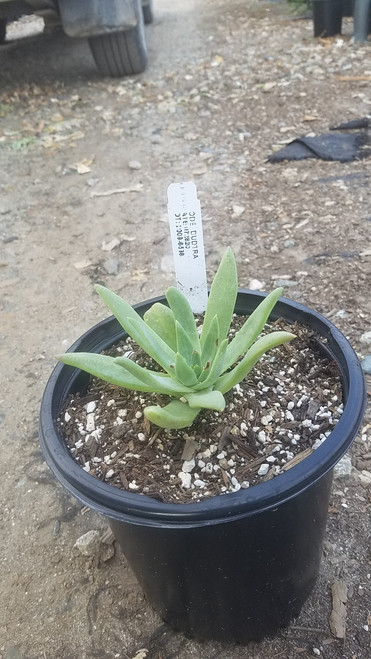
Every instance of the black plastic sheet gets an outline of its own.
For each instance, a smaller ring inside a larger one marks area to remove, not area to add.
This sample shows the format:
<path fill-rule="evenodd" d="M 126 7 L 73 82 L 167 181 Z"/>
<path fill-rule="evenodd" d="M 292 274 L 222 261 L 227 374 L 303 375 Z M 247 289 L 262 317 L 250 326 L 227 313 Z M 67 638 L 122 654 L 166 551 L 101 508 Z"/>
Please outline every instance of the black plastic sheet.
<path fill-rule="evenodd" d="M 371 154 L 371 140 L 367 131 L 346 134 L 341 134 L 329 133 L 313 137 L 308 137 L 304 136 L 297 138 L 281 149 L 269 156 L 268 161 L 272 163 L 281 162 L 285 160 L 300 160 L 310 158 L 315 158 L 328 161 L 350 162 L 356 159 L 361 159 L 368 158 Z M 367 128 L 369 124 L 369 119 L 360 119 L 344 123 L 330 129 L 331 130 L 343 130 L 355 128 Z"/>

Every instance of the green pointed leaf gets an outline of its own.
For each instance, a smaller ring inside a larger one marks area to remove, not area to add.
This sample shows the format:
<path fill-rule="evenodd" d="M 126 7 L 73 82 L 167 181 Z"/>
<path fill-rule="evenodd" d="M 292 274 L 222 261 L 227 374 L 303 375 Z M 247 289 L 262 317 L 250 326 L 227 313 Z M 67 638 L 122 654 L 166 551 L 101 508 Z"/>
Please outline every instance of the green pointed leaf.
<path fill-rule="evenodd" d="M 257 340 L 244 357 L 235 368 L 221 376 L 216 383 L 214 388 L 220 391 L 224 394 L 237 384 L 242 381 L 259 360 L 266 351 L 285 343 L 295 338 L 295 335 L 288 332 L 278 331 L 266 335 Z"/>
<path fill-rule="evenodd" d="M 195 353 L 193 344 L 189 336 L 177 319 L 175 324 L 176 330 L 177 352 L 181 354 L 185 360 L 189 363 L 191 363 L 197 359 L 195 356 L 193 361 L 191 356 Z"/>
<path fill-rule="evenodd" d="M 166 292 L 166 298 L 172 311 L 176 319 L 184 329 L 193 345 L 193 349 L 200 352 L 200 347 L 199 336 L 193 312 L 189 303 L 185 296 L 175 287 L 170 287 Z"/>
<path fill-rule="evenodd" d="M 218 349 L 219 341 L 219 324 L 217 315 L 215 315 L 211 322 L 204 341 L 201 354 L 201 363 L 204 368 L 208 362 L 211 363 L 215 357 L 216 353 Z"/>
<path fill-rule="evenodd" d="M 177 351 L 177 345 L 175 329 L 175 321 L 173 313 L 169 307 L 161 303 L 154 303 L 145 313 L 143 317 L 146 324 L 159 335 L 161 339 L 175 352 Z"/>
<path fill-rule="evenodd" d="M 153 392 L 153 387 L 145 383 L 137 377 L 122 368 L 119 364 L 115 363 L 115 358 L 94 353 L 85 353 L 67 353 L 58 357 L 59 360 L 65 364 L 83 370 L 112 384 L 137 391 L 149 392 Z"/>
<path fill-rule="evenodd" d="M 225 358 L 225 371 L 239 359 L 241 355 L 245 354 L 250 347 L 256 340 L 263 328 L 272 310 L 277 302 L 283 291 L 282 286 L 273 291 L 266 297 L 262 301 L 249 317 L 241 328 L 236 334 L 228 346 Z"/>
<path fill-rule="evenodd" d="M 111 311 L 115 316 L 126 332 L 164 369 L 171 374 L 170 367 L 175 361 L 175 352 L 152 330 L 144 321 L 140 316 L 127 302 L 107 288 L 97 285 L 96 289 Z"/>
<path fill-rule="evenodd" d="M 219 342 L 226 338 L 231 322 L 234 310 L 237 295 L 238 285 L 237 272 L 235 260 L 232 250 L 228 247 L 224 254 L 211 286 L 200 341 L 202 346 L 204 345 L 209 329 L 215 315 L 217 315 L 219 323 Z"/>
<path fill-rule="evenodd" d="M 199 390 L 213 385 L 224 371 L 224 366 L 225 354 L 228 343 L 226 338 L 221 344 L 214 359 L 211 363 L 208 369 L 205 369 L 199 377 L 199 384 L 195 385 L 194 389 L 198 391 Z"/>
<path fill-rule="evenodd" d="M 185 396 L 191 408 L 202 408 L 211 409 L 219 411 L 223 411 L 225 407 L 225 401 L 224 397 L 220 391 L 216 390 L 208 392 L 199 392 L 190 394 L 186 394 Z"/>
<path fill-rule="evenodd" d="M 144 414 L 148 420 L 160 427 L 167 429 L 181 429 L 190 426 L 200 411 L 200 408 L 190 408 L 189 403 L 184 403 L 178 400 L 174 400 L 164 407 L 156 406 L 149 406 L 144 409 Z"/>
<path fill-rule="evenodd" d="M 176 354 L 141 318 L 129 318 L 126 322 L 130 336 L 140 345 L 147 354 L 151 357 L 166 371 L 171 375 L 174 374 L 172 368 L 175 362 Z"/>
<path fill-rule="evenodd" d="M 175 375 L 178 380 L 188 387 L 192 387 L 197 384 L 198 380 L 196 375 L 191 366 L 188 364 L 180 353 L 177 353 L 175 363 Z"/>
<path fill-rule="evenodd" d="M 151 391 L 164 394 L 176 396 L 181 396 L 185 393 L 191 390 L 173 376 L 148 369 L 142 367 L 132 360 L 124 357 L 115 357 L 115 362 L 130 373 L 139 380 L 151 387 Z"/>
<path fill-rule="evenodd" d="M 195 372 L 197 376 L 198 376 L 202 369 L 201 364 L 201 362 L 200 353 L 196 351 L 193 351 L 191 357 L 191 365 Z"/>

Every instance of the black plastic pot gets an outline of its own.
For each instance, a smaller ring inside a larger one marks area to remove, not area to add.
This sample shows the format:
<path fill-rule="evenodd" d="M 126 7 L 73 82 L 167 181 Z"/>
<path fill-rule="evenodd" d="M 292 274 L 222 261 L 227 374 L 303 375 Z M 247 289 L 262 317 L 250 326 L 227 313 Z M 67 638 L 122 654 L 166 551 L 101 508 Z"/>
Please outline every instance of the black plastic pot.
<path fill-rule="evenodd" d="M 345 17 L 353 17 L 354 5 L 355 0 L 342 0 L 342 16 Z"/>
<path fill-rule="evenodd" d="M 315 583 L 319 571 L 332 477 L 333 467 L 348 449 L 358 430 L 363 417 L 365 402 L 364 378 L 357 358 L 349 343 L 337 328 L 319 314 L 300 304 L 280 298 L 271 317 L 282 317 L 289 321 L 298 321 L 314 329 L 322 339 L 325 351 L 336 361 L 341 373 L 345 403 L 344 412 L 333 432 L 313 454 L 280 476 L 249 489 L 190 504 L 164 504 L 145 496 L 129 493 L 101 482 L 81 469 L 70 455 L 63 438 L 58 432 L 56 420 L 63 408 L 67 394 L 85 389 L 89 376 L 74 368 L 59 364 L 52 373 L 42 400 L 40 419 L 40 440 L 46 461 L 61 484 L 80 501 L 108 517 L 117 540 L 151 603 L 160 616 L 174 628 L 199 639 L 212 639 L 244 643 L 272 634 L 298 614 Z M 124 332 L 112 316 L 91 329 L 72 346 L 71 350 L 101 351 L 119 340 Z M 236 312 L 250 314 L 265 295 L 259 292 L 239 291 Z M 135 307 L 142 314 L 156 300 Z"/>
<path fill-rule="evenodd" d="M 312 0 L 313 14 L 314 37 L 329 37 L 341 34 L 343 7 L 342 0 Z"/>

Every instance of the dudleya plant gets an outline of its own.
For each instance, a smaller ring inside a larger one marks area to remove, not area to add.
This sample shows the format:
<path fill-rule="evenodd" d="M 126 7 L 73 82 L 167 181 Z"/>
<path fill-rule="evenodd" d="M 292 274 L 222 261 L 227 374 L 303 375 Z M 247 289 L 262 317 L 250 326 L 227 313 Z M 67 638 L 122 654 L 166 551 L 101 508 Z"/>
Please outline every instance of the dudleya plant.
<path fill-rule="evenodd" d="M 278 287 L 265 298 L 229 342 L 228 336 L 234 312 L 238 287 L 236 263 L 232 250 L 227 247 L 212 284 L 200 333 L 192 310 L 185 296 L 176 287 L 170 287 L 166 293 L 167 304 L 156 303 L 141 317 L 127 302 L 105 287 L 97 285 L 96 289 L 114 315 L 127 333 L 163 370 L 159 371 L 142 367 L 130 358 L 123 356 L 115 357 L 92 353 L 67 353 L 57 358 L 64 363 L 79 368 L 112 384 L 136 391 L 153 392 L 169 396 L 173 399 L 165 406 L 151 405 L 144 409 L 145 416 L 155 425 L 169 429 L 179 429 L 189 427 L 203 408 L 222 411 L 226 405 L 224 394 L 241 382 L 267 350 L 290 341 L 296 335 L 285 331 L 274 331 L 258 338 L 283 289 Z"/>

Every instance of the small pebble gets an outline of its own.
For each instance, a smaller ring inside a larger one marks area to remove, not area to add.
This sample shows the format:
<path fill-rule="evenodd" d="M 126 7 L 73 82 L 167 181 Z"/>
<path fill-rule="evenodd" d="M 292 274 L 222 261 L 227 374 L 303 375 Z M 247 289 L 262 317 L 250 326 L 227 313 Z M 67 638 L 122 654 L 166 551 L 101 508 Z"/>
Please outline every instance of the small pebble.
<path fill-rule="evenodd" d="M 268 473 L 269 469 L 269 464 L 265 463 L 264 463 L 259 467 L 258 474 L 260 476 L 264 476 Z"/>
<path fill-rule="evenodd" d="M 253 291 L 258 291 L 263 289 L 265 285 L 264 282 L 261 281 L 256 279 L 251 279 L 248 285 L 248 289 L 249 289 Z"/>
<path fill-rule="evenodd" d="M 371 375 L 371 355 L 368 355 L 361 361 L 361 365 L 362 369 L 366 374 Z"/>
<path fill-rule="evenodd" d="M 141 165 L 142 166 L 140 162 L 135 160 L 130 160 L 128 164 L 129 168 L 133 170 L 137 170 L 141 169 Z"/>
<path fill-rule="evenodd" d="M 99 552 L 101 542 L 100 537 L 100 533 L 96 530 L 91 530 L 86 533 L 78 538 L 74 544 L 74 548 L 78 549 L 81 554 L 85 556 L 93 556 Z"/>
<path fill-rule="evenodd" d="M 103 267 L 105 271 L 108 275 L 117 275 L 119 271 L 119 262 L 115 259 L 108 259 L 103 263 Z"/>
<path fill-rule="evenodd" d="M 371 331 L 366 331 L 368 332 L 363 333 L 360 338 L 360 342 L 365 343 L 363 344 L 371 345 Z"/>
<path fill-rule="evenodd" d="M 275 286 L 280 287 L 296 287 L 298 284 L 298 282 L 294 280 L 286 279 L 279 279 L 275 281 Z"/>

